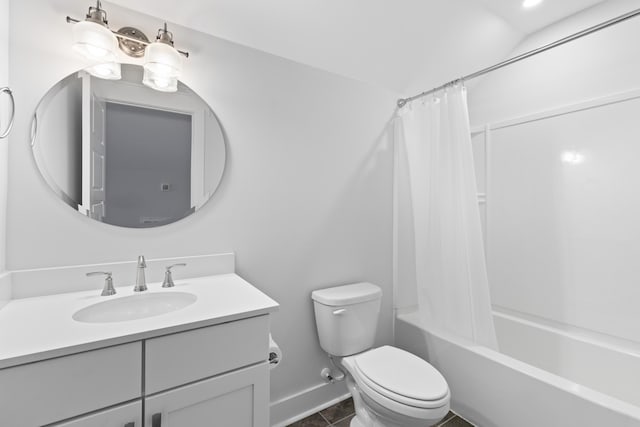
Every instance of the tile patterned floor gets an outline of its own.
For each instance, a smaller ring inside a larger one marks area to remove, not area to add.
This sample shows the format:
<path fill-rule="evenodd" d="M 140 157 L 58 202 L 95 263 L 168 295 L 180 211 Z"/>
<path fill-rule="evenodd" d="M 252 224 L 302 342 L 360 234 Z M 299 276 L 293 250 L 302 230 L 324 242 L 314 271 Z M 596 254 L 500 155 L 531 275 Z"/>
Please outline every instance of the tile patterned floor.
<path fill-rule="evenodd" d="M 351 419 L 355 416 L 355 412 L 352 399 L 348 399 L 303 419 L 294 423 L 287 427 L 349 427 Z M 445 418 L 436 425 L 438 427 L 472 427 L 474 426 L 450 411 Z"/>

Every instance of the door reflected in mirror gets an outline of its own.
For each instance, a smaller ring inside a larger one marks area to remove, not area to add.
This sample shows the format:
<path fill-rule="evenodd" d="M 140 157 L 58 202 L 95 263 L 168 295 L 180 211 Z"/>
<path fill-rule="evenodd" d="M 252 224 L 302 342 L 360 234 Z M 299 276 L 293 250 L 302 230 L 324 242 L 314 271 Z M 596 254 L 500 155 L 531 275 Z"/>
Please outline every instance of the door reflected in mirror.
<path fill-rule="evenodd" d="M 203 206 L 211 197 L 221 181 L 225 165 L 226 145 L 222 129 L 215 114 L 205 101 L 181 82 L 176 93 L 165 93 L 152 90 L 141 84 L 143 70 L 140 66 L 122 64 L 122 80 L 101 80 L 83 71 L 71 74 L 59 82 L 47 92 L 37 107 L 32 124 L 32 148 L 37 165 L 44 179 L 61 200 L 80 213 L 101 222 L 123 227 L 142 228 L 169 224 L 187 216 Z"/>

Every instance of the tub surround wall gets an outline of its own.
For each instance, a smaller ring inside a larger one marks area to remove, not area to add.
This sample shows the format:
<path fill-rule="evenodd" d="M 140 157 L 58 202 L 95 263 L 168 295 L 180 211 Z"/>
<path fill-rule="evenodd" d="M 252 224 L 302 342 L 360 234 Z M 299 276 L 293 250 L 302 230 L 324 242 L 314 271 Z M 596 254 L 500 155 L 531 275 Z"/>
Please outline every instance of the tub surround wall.
<path fill-rule="evenodd" d="M 640 54 L 634 42 L 640 37 L 640 19 L 632 19 L 490 74 L 470 85 L 469 100 L 471 121 L 479 131 L 517 117 L 529 117 L 523 123 L 489 131 L 487 207 L 487 252 L 492 301 L 496 306 L 640 343 L 636 326 L 640 317 L 633 301 L 640 299 L 637 281 L 640 272 L 636 260 L 640 253 L 636 237 L 640 231 L 636 218 L 639 206 L 633 185 L 638 179 L 635 142 L 640 134 L 635 117 L 639 100 L 632 100 L 594 108 L 595 103 L 582 111 L 569 113 L 559 108 L 617 94 L 636 92 L 640 89 Z M 637 1 L 618 0 L 605 2 L 529 37 L 512 55 L 518 54 L 637 8 Z M 575 151 L 584 158 L 581 164 L 562 163 L 562 153 Z M 476 138 L 482 146 L 486 135 L 481 132 Z M 478 157 L 484 161 L 483 145 Z"/>
<path fill-rule="evenodd" d="M 494 305 L 500 306 L 639 343 L 637 302 L 640 298 L 640 291 L 636 285 L 640 269 L 635 261 L 640 257 L 637 219 L 640 214 L 640 196 L 637 191 L 640 128 L 636 114 L 640 106 L 640 91 L 636 91 L 631 99 L 603 103 L 564 114 L 557 114 L 491 131 L 490 184 L 488 194 L 488 247 L 489 269 L 494 285 Z"/>
<path fill-rule="evenodd" d="M 71 50 L 71 26 L 64 21 L 66 15 L 82 18 L 89 4 L 85 0 L 27 2 L 12 0 L 10 14 L 11 71 L 19 109 L 12 140 L 21 142 L 11 146 L 8 215 L 8 269 L 25 270 L 81 264 L 130 262 L 142 253 L 149 259 L 216 253 L 235 252 L 239 274 L 282 305 L 272 320 L 271 329 L 285 355 L 283 363 L 271 375 L 271 400 L 284 410 L 272 409 L 273 415 L 285 419 L 344 395 L 344 386 L 325 385 L 319 373 L 329 362 L 317 343 L 310 292 L 315 289 L 364 280 L 380 285 L 385 293 L 377 343 L 390 343 L 392 334 L 391 246 L 392 220 L 392 148 L 388 126 L 398 94 L 293 62 L 169 23 L 178 47 L 193 54 L 185 63 L 183 81 L 204 98 L 218 115 L 228 139 L 227 167 L 220 188 L 198 213 L 174 224 L 152 229 L 127 229 L 101 224 L 80 215 L 54 197 L 35 167 L 28 142 L 30 117 L 41 97 L 58 80 L 87 64 Z M 152 37 L 167 17 L 153 18 L 103 2 L 113 28 L 135 24 Z M 287 399 L 297 398 L 296 413 L 288 413 Z M 32 31 L 33 27 L 46 31 L 47 37 Z"/>
<path fill-rule="evenodd" d="M 11 281 L 12 277 L 10 272 L 0 273 L 0 309 L 10 301 L 12 297 L 12 286 Z"/>
<path fill-rule="evenodd" d="M 0 140 L 0 275 L 5 271 L 6 259 L 6 217 L 8 178 L 8 150 L 9 138 Z M 9 86 L 9 4 L 10 0 L 0 0 L 0 87 Z M 7 105 L 6 94 L 3 94 L 0 103 L 0 128 L 5 129 L 7 121 Z M 2 304 L 2 299 L 0 296 L 0 307 Z"/>

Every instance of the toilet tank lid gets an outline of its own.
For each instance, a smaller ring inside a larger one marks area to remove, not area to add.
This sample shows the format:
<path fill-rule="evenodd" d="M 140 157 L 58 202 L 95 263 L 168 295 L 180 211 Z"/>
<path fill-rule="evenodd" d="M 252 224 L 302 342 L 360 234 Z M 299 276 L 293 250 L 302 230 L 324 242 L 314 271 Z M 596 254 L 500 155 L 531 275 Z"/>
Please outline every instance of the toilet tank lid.
<path fill-rule="evenodd" d="M 311 296 L 313 300 L 319 303 L 330 306 L 336 306 L 349 305 L 379 299 L 382 295 L 382 289 L 376 285 L 366 282 L 351 284 L 316 290 L 312 292 Z"/>

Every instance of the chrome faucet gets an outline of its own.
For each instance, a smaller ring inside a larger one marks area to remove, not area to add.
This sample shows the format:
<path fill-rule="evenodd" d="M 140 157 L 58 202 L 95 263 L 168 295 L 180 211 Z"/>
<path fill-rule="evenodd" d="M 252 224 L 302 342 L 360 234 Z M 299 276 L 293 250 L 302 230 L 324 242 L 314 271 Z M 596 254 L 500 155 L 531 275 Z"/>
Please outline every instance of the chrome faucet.
<path fill-rule="evenodd" d="M 134 292 L 139 292 L 148 290 L 147 289 L 144 269 L 146 268 L 146 262 L 144 256 L 140 255 L 138 258 L 137 270 L 136 279 L 136 283 L 134 288 Z"/>

